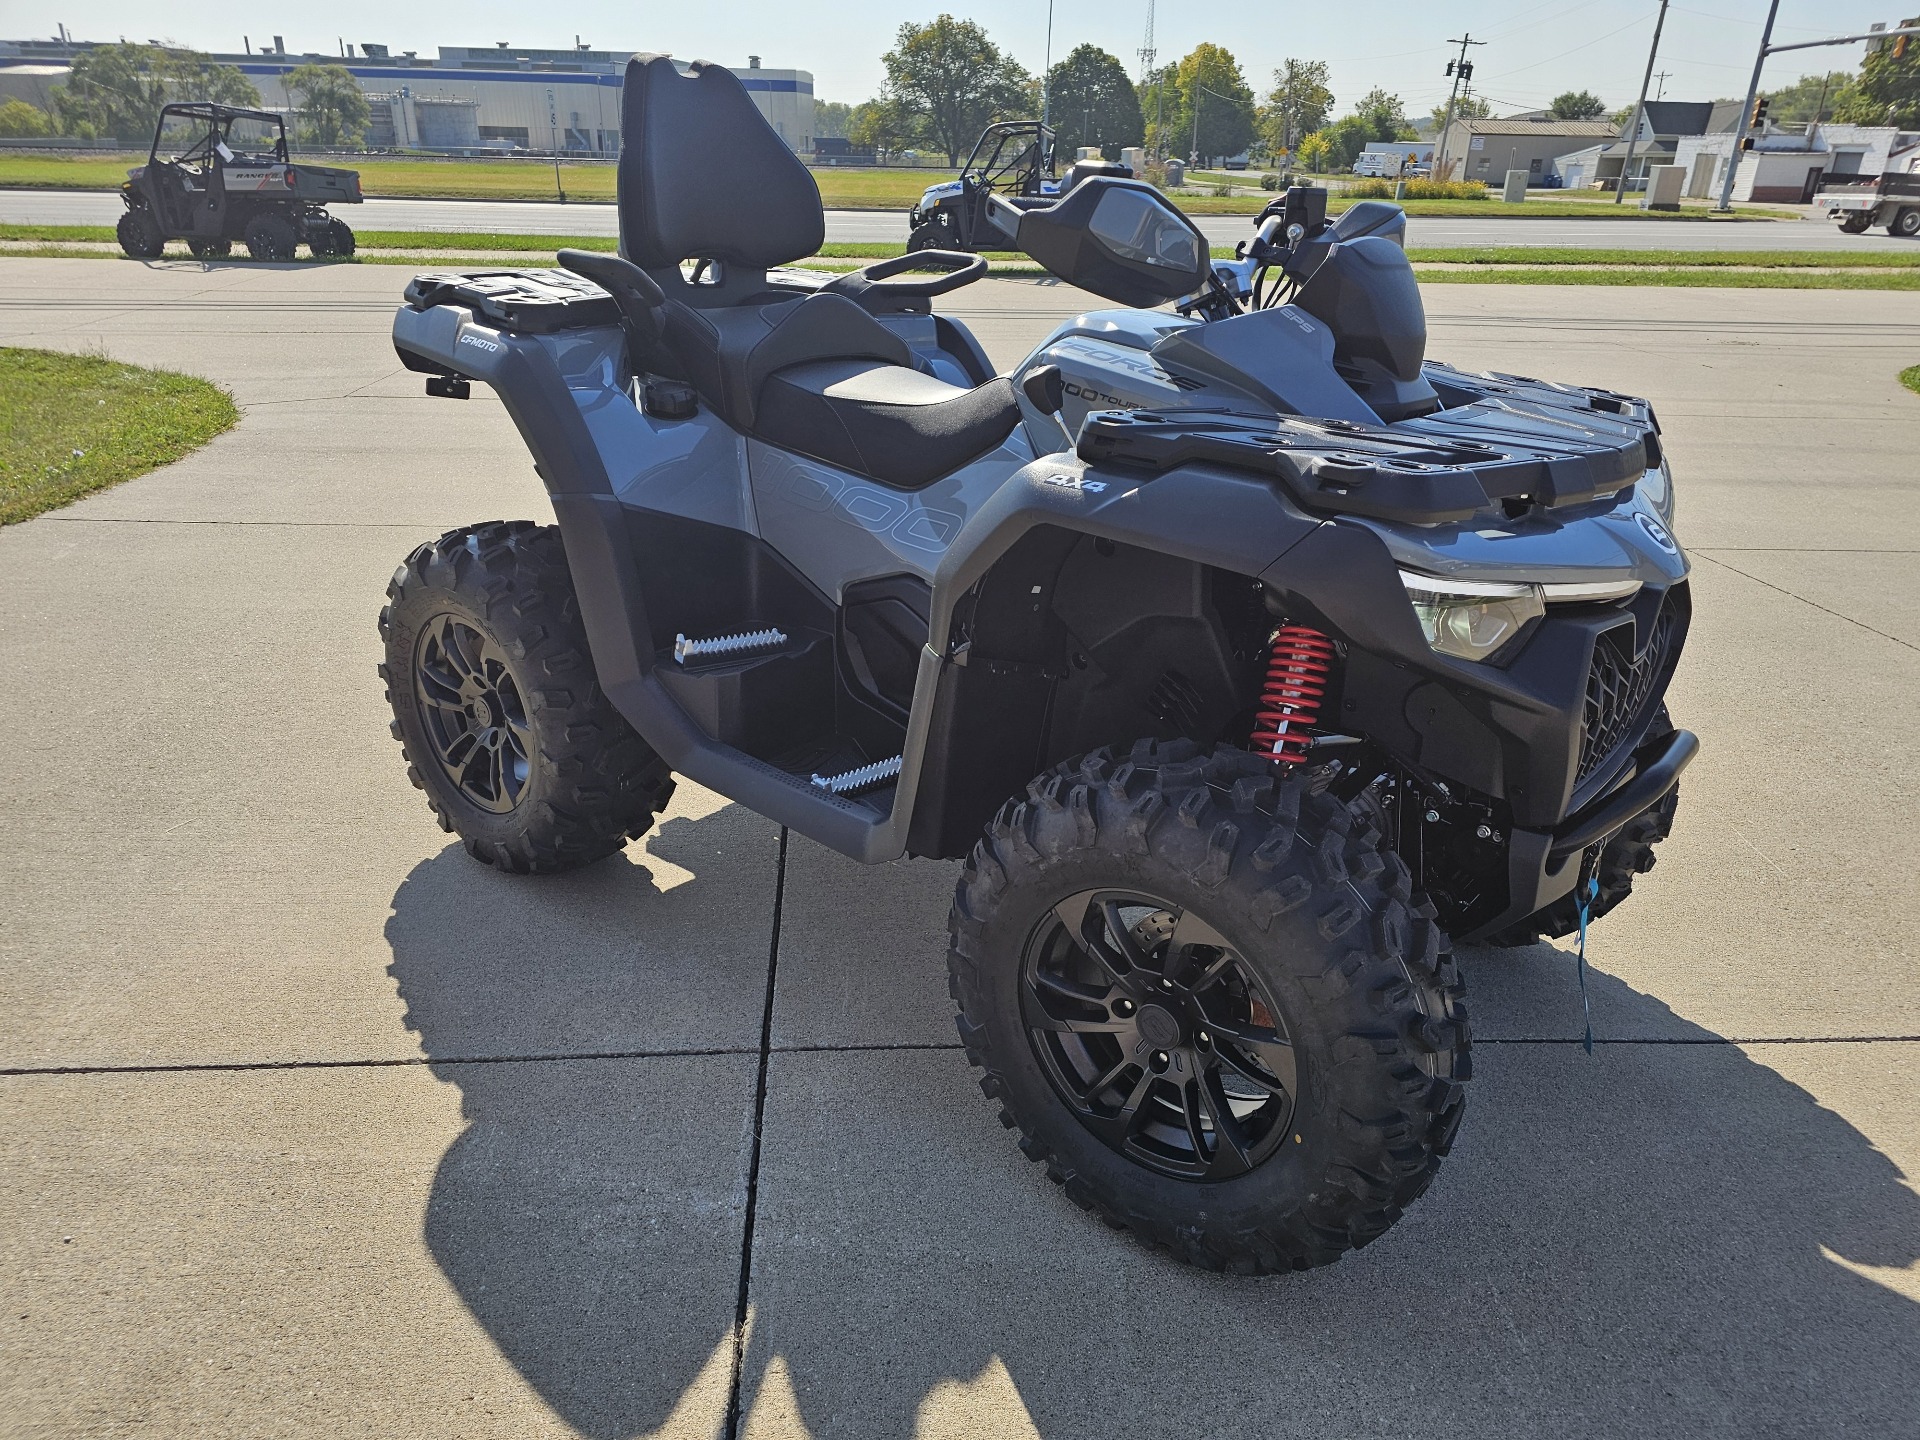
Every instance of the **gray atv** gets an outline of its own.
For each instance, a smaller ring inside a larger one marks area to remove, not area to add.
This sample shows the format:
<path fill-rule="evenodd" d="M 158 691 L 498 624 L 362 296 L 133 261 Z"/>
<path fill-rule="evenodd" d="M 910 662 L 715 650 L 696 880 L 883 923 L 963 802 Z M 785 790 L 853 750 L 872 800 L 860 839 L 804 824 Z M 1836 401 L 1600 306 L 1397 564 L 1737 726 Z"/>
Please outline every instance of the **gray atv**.
<path fill-rule="evenodd" d="M 1676 780 L 1698 747 L 1662 705 L 1689 626 L 1688 563 L 1671 535 L 1672 488 L 1652 410 L 1635 397 L 1427 362 L 1422 305 L 1393 206 L 1360 204 L 1329 224 L 1322 190 L 1280 196 L 1233 261 L 1215 263 L 1194 225 L 1149 185 L 1094 175 L 1048 206 L 984 205 L 1004 244 L 1116 306 L 1068 320 L 1005 377 L 934 300 L 982 277 L 978 256 L 921 251 L 835 278 L 780 268 L 818 249 L 824 222 L 815 184 L 726 69 L 640 55 L 627 68 L 619 181 L 621 256 L 561 252 L 562 270 L 421 275 L 393 325 L 398 355 L 442 397 L 491 384 L 531 450 L 558 524 L 477 524 L 418 547 L 396 571 L 380 621 L 387 693 L 413 781 L 476 860 L 517 875 L 589 865 L 649 830 L 681 774 L 845 855 L 872 864 L 910 855 L 960 860 L 948 960 L 964 1050 L 1027 1154 L 1083 1205 L 1197 1266 L 1255 1273 L 1321 1265 L 1383 1233 L 1429 1184 L 1461 1120 L 1470 1034 L 1450 942 L 1529 941 L 1622 901 L 1672 821 Z M 759 199 L 757 224 L 740 226 L 731 197 L 744 181 Z M 723 186 L 704 157 L 730 156 Z"/>

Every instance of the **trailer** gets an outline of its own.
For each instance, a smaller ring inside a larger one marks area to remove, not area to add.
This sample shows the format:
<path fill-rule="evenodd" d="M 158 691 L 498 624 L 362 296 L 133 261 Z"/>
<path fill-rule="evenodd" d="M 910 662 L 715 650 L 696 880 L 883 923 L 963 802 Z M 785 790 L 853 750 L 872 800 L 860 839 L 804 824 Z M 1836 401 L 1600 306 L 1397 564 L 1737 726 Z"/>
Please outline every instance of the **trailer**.
<path fill-rule="evenodd" d="M 1837 222 L 1844 233 L 1862 233 L 1878 223 L 1891 235 L 1910 238 L 1920 235 L 1920 173 L 1887 173 L 1879 175 L 1837 175 L 1824 178 L 1816 200 L 1826 206 L 1828 218 Z"/>

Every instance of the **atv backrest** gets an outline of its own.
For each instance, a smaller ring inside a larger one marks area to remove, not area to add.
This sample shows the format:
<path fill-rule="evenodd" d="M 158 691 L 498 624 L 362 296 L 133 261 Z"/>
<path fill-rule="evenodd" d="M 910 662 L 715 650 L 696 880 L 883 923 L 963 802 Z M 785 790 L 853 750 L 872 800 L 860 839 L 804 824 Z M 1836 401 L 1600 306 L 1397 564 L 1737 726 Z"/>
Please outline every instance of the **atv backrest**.
<path fill-rule="evenodd" d="M 621 254 L 651 273 L 677 268 L 683 260 L 701 258 L 757 272 L 814 254 L 824 241 L 824 216 L 818 189 L 806 166 L 767 123 L 736 76 L 724 67 L 698 60 L 684 76 L 666 56 L 637 54 L 628 61 L 622 107 L 622 147 L 617 173 Z"/>

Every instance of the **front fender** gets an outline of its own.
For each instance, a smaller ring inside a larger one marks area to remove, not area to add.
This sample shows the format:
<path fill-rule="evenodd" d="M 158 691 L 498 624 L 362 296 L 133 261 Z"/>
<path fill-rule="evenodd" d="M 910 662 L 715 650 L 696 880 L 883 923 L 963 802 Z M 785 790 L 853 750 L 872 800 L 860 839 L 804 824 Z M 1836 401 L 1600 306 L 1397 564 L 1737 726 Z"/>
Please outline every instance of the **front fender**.
<path fill-rule="evenodd" d="M 1259 576 L 1325 522 L 1305 514 L 1268 480 L 1251 474 L 1208 465 L 1185 465 L 1157 474 L 1115 466 L 1093 466 L 1071 454 L 1054 454 L 1023 466 L 978 510 L 956 537 L 934 577 L 929 644 L 943 646 L 958 601 L 1024 536 L 1038 527 L 1050 526 L 1167 554 L 1251 577 Z"/>

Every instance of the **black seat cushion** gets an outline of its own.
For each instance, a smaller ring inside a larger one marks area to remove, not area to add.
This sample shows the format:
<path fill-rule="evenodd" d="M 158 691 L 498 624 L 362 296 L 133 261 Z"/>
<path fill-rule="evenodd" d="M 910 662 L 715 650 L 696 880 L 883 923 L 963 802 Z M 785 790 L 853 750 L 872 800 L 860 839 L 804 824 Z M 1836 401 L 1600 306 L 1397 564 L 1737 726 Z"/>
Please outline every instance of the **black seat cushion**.
<path fill-rule="evenodd" d="M 754 428 L 756 403 L 767 377 L 778 370 L 812 361 L 844 359 L 908 366 L 912 354 L 902 339 L 845 296 L 817 294 L 776 304 L 697 309 L 672 299 L 662 307 L 663 337 L 667 349 L 703 400 L 729 424 L 743 431 Z"/>
<path fill-rule="evenodd" d="M 622 255 L 647 270 L 675 267 L 689 258 L 707 258 L 750 270 L 766 270 L 816 253 L 824 239 L 824 216 L 818 189 L 806 166 L 766 122 L 737 77 L 724 67 L 697 60 L 685 76 L 666 56 L 638 54 L 627 63 L 622 104 L 622 148 L 616 172 Z"/>
<path fill-rule="evenodd" d="M 799 365 L 773 373 L 762 386 L 753 433 L 762 440 L 900 488 L 919 488 L 952 472 L 1003 441 L 1020 418 L 1013 383 L 1003 376 L 971 389 L 954 386 L 912 369 L 855 360 L 832 360 Z"/>

